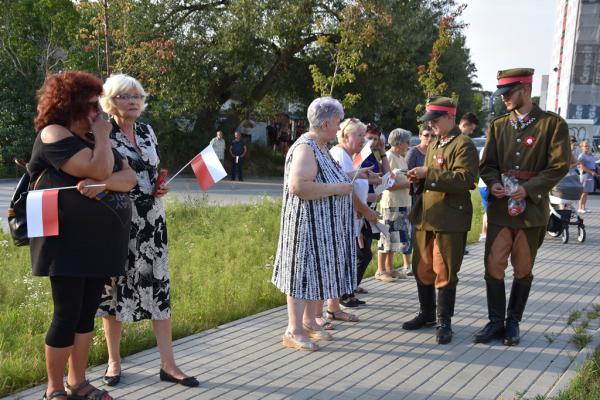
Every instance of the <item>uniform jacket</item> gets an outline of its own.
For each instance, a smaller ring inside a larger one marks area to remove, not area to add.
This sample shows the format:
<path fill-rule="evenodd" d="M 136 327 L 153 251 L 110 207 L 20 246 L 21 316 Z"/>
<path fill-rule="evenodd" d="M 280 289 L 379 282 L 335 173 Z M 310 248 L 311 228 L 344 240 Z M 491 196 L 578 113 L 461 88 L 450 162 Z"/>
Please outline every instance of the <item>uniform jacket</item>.
<path fill-rule="evenodd" d="M 571 157 L 568 128 L 567 124 L 558 114 L 543 111 L 536 104 L 527 117 L 529 124 L 520 130 L 514 126 L 517 120 L 514 112 L 498 117 L 491 122 L 480 166 L 480 175 L 489 188 L 496 183 L 502 184 L 501 173 L 512 170 L 523 171 L 535 176 L 519 179 L 519 183 L 524 187 L 527 193 L 525 212 L 512 218 L 507 212 L 508 197 L 499 199 L 490 194 L 487 213 L 489 223 L 515 228 L 538 227 L 547 225 L 549 214 L 549 204 L 548 193 L 568 172 Z"/>
<path fill-rule="evenodd" d="M 474 189 L 478 174 L 478 153 L 476 147 L 468 136 L 462 135 L 459 129 L 456 127 L 449 133 L 450 141 L 443 146 L 439 138 L 432 144 L 428 148 L 425 158 L 424 166 L 428 168 L 426 178 L 419 183 L 422 194 L 411 211 L 410 218 L 416 229 L 443 232 L 467 232 L 471 229 L 472 208 L 470 190 Z"/>

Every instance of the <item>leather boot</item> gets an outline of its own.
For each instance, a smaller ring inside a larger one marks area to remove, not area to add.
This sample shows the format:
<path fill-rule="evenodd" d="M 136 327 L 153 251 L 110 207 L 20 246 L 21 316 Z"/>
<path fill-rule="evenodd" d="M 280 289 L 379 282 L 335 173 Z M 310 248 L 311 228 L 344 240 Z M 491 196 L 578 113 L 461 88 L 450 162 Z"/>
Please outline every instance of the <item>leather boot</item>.
<path fill-rule="evenodd" d="M 426 327 L 430 327 L 436 325 L 435 316 L 435 311 L 436 307 L 435 302 L 435 289 L 434 285 L 423 285 L 417 282 L 418 295 L 420 306 L 420 310 L 414 318 L 404 323 L 401 327 L 405 330 L 414 330 Z"/>
<path fill-rule="evenodd" d="M 473 342 L 476 343 L 487 343 L 497 338 L 503 338 L 504 334 L 504 324 L 506 304 L 506 300 L 504 280 L 498 280 L 491 278 L 486 278 L 486 285 L 488 313 L 489 322 L 480 330 L 475 334 Z"/>
<path fill-rule="evenodd" d="M 449 288 L 445 287 L 438 290 L 438 324 L 436 328 L 436 340 L 438 344 L 449 344 L 452 339 L 451 318 L 454 314 L 454 310 L 456 293 L 456 288 Z"/>
<path fill-rule="evenodd" d="M 531 282 L 523 282 L 515 279 L 513 282 L 507 310 L 507 314 L 506 325 L 503 343 L 508 346 L 513 346 L 519 344 L 520 340 L 520 334 L 519 323 L 521 320 L 528 298 L 531 286 Z"/>

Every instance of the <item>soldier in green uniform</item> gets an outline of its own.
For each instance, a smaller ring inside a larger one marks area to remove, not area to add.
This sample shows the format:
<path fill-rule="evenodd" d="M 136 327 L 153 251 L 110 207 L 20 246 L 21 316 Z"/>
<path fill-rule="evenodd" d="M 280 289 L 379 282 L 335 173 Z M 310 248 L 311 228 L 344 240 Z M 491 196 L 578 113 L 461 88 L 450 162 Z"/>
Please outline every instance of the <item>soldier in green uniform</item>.
<path fill-rule="evenodd" d="M 437 318 L 436 341 L 440 344 L 449 343 L 452 338 L 451 321 L 454 311 L 458 274 L 463 259 L 467 234 L 471 227 L 472 209 L 471 199 L 469 190 L 474 189 L 478 171 L 478 154 L 475 146 L 469 137 L 462 134 L 455 122 L 456 114 L 456 104 L 448 97 L 436 97 L 428 100 L 422 121 L 429 121 L 437 137 L 436 141 L 428 147 L 425 158 L 424 166 L 415 168 L 407 172 L 408 177 L 422 193 L 411 212 L 410 218 L 416 229 L 415 233 L 412 266 L 417 285 L 420 309 L 415 318 L 403 324 L 403 329 L 410 330 L 436 325 L 436 287 L 437 289 Z"/>
<path fill-rule="evenodd" d="M 474 336 L 474 343 L 486 343 L 496 338 L 503 338 L 504 344 L 510 346 L 518 344 L 520 340 L 519 326 L 529 294 L 533 277 L 532 270 L 537 251 L 543 242 L 549 214 L 548 192 L 568 173 L 570 156 L 568 128 L 566 123 L 559 115 L 541 110 L 531 99 L 531 87 L 534 69 L 518 68 L 498 72 L 498 89 L 494 95 L 500 95 L 509 113 L 491 121 L 480 166 L 481 177 L 490 189 L 488 208 L 488 227 L 484 257 L 489 323 Z M 510 255 L 514 277 L 505 319 L 506 300 L 504 277 Z M 520 214 L 511 216 L 508 210 L 510 198 L 517 200 L 525 200 L 525 207 Z M 510 193 L 503 184 L 502 175 L 510 176 L 517 181 L 516 191 Z"/>

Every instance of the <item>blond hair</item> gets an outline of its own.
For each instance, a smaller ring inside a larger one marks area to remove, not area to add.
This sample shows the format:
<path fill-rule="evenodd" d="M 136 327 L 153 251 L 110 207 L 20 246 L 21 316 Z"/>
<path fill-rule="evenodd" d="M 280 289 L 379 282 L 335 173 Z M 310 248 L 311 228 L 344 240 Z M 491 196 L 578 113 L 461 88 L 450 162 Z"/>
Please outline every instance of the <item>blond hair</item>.
<path fill-rule="evenodd" d="M 348 118 L 340 123 L 340 129 L 338 130 L 336 135 L 338 143 L 342 143 L 343 136 L 351 136 L 358 133 L 362 132 L 366 132 L 367 126 L 358 119 L 356 118 Z"/>
<path fill-rule="evenodd" d="M 110 115 L 115 115 L 117 107 L 114 101 L 114 97 L 123 94 L 129 90 L 134 89 L 141 95 L 145 97 L 148 96 L 140 82 L 134 78 L 125 74 L 115 74 L 108 77 L 103 86 L 103 95 L 100 99 L 100 103 L 103 110 Z M 142 112 L 147 106 L 147 104 L 144 102 L 141 108 Z"/>

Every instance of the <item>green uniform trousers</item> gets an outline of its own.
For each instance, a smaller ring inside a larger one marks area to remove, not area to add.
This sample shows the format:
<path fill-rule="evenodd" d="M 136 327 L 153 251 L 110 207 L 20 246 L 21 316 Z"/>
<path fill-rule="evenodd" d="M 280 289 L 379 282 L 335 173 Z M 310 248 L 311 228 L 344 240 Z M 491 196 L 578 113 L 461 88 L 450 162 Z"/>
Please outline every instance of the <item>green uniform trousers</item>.
<path fill-rule="evenodd" d="M 441 232 L 416 230 L 414 238 L 414 247 L 412 259 L 412 263 L 413 273 L 418 283 L 425 285 L 434 285 L 438 289 L 446 287 L 451 288 L 455 288 L 458 282 L 457 275 L 461 266 L 465 250 L 467 234 L 466 232 Z"/>
<path fill-rule="evenodd" d="M 533 278 L 532 271 L 537 251 L 543 242 L 546 230 L 546 227 L 537 227 L 516 229 L 498 225 L 488 222 L 488 227 L 485 245 L 484 263 L 485 267 L 485 275 L 486 279 L 504 280 L 506 270 L 509 256 L 513 267 L 514 279 L 530 285 Z"/>

